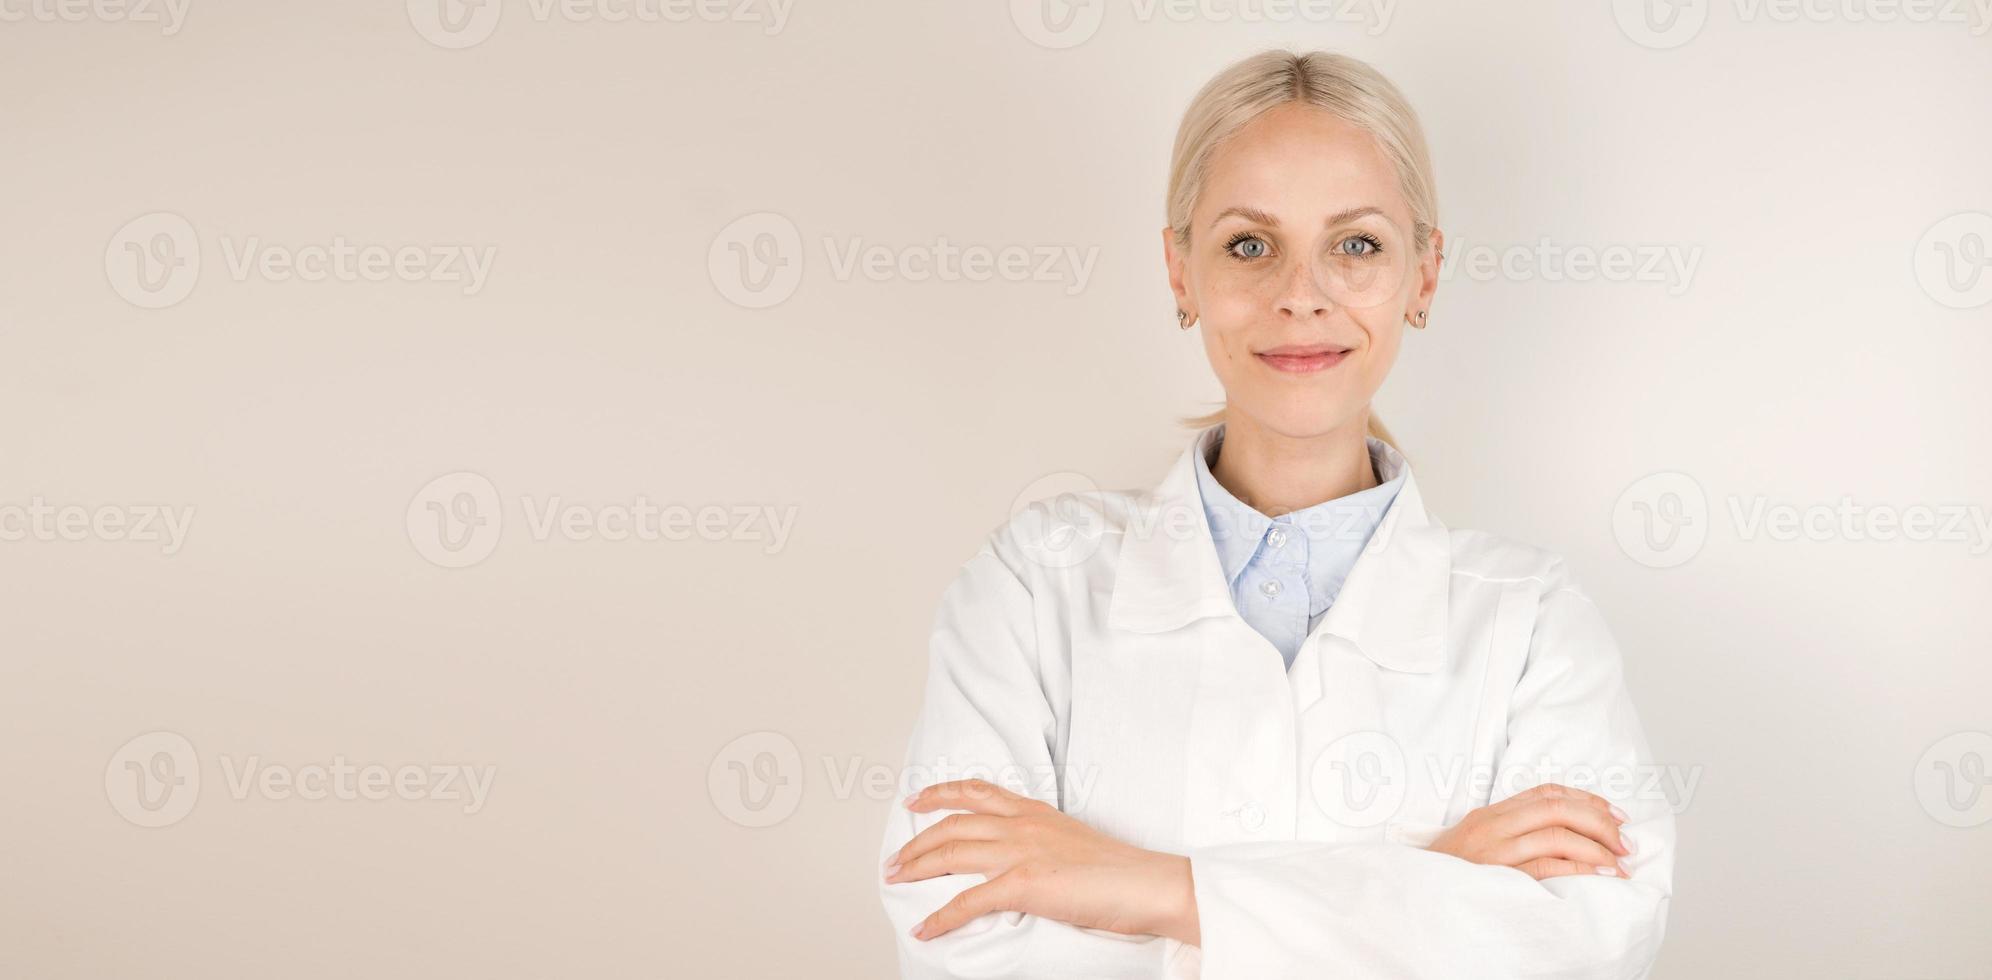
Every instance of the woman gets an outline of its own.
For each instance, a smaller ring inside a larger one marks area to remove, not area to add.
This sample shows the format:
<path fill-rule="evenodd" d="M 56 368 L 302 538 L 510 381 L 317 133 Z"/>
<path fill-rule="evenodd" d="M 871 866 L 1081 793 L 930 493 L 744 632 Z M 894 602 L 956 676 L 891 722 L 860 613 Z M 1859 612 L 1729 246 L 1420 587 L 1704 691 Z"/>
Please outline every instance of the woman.
<path fill-rule="evenodd" d="M 883 895 L 907 977 L 1637 977 L 1648 969 L 1665 930 L 1675 835 L 1668 800 L 1648 788 L 1652 769 L 1610 632 L 1557 557 L 1479 532 L 1447 529 L 1426 512 L 1414 477 L 1370 410 L 1407 326 L 1428 326 L 1443 248 L 1427 149 L 1415 115 L 1389 81 L 1353 58 L 1272 51 L 1235 64 L 1204 86 L 1185 115 L 1173 151 L 1163 243 L 1182 328 L 1197 327 L 1227 400 L 1152 492 L 1101 494 L 1060 519 L 1034 507 L 995 532 L 946 591 L 934 627 L 927 698 L 907 755 L 910 795 L 885 829 Z"/>

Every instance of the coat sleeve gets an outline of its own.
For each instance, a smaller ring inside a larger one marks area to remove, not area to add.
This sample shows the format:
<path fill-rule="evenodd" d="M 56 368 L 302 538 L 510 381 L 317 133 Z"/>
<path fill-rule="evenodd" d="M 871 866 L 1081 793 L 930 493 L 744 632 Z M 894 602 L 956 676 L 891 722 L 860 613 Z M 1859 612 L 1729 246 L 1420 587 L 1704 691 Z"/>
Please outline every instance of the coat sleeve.
<path fill-rule="evenodd" d="M 1201 927 L 1201 976 L 1206 980 L 1325 975 L 1411 977 L 1639 978 L 1647 975 L 1662 939 L 1671 893 L 1675 843 L 1673 809 L 1662 791 L 1622 676 L 1620 654 L 1596 607 L 1575 589 L 1560 586 L 1543 595 L 1525 666 L 1512 692 L 1506 745 L 1499 755 L 1491 803 L 1542 782 L 1560 782 L 1597 792 L 1628 812 L 1623 832 L 1636 852 L 1620 862 L 1631 877 L 1565 876 L 1538 882 L 1517 869 L 1476 864 L 1402 843 L 1325 844 L 1258 842 L 1193 849 L 1190 854 Z"/>
<path fill-rule="evenodd" d="M 1054 753 L 1066 690 L 1058 671 L 1046 671 L 1038 659 L 1031 597 L 1022 582 L 987 548 L 965 563 L 943 597 L 932 628 L 925 700 L 909 744 L 900 787 L 902 793 L 953 779 L 981 777 L 1018 793 L 1060 805 Z M 1180 945 L 1154 937 L 1130 937 L 1013 912 L 986 914 L 943 936 L 921 942 L 908 934 L 915 925 L 964 890 L 986 880 L 983 875 L 947 875 L 922 881 L 881 884 L 882 903 L 896 934 L 901 975 L 908 980 L 952 978 L 1161 978 L 1166 944 L 1175 952 Z M 914 814 L 896 801 L 890 806 L 879 856 L 881 861 L 948 812 Z"/>

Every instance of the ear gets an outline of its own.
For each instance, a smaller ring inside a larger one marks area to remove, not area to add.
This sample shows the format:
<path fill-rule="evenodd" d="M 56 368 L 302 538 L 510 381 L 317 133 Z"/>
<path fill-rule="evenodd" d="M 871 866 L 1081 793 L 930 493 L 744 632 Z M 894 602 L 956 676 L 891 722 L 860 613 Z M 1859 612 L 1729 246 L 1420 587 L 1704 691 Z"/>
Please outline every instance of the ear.
<path fill-rule="evenodd" d="M 1436 228 L 1432 231 L 1428 247 L 1420 257 L 1419 268 L 1419 285 L 1414 295 L 1411 310 L 1430 310 L 1438 284 L 1445 238 L 1442 231 Z"/>
<path fill-rule="evenodd" d="M 1173 229 L 1166 226 L 1161 229 L 1161 233 L 1169 282 L 1173 293 L 1177 309 L 1184 311 L 1194 318 L 1198 315 L 1186 284 L 1185 256 L 1178 250 Z"/>

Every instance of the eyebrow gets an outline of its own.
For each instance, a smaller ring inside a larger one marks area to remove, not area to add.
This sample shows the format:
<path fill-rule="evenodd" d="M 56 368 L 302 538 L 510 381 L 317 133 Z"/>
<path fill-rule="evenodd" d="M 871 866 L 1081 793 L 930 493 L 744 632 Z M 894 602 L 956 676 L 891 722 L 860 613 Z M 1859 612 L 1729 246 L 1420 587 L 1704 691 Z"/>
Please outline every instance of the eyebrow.
<path fill-rule="evenodd" d="M 1280 223 L 1273 215 L 1261 209 L 1248 206 L 1233 206 L 1225 209 L 1213 218 L 1209 226 L 1214 226 L 1225 218 L 1231 216 L 1240 216 L 1250 221 L 1270 227 L 1279 227 Z M 1347 209 L 1330 216 L 1323 224 L 1330 225 L 1337 225 L 1360 217 L 1383 214 L 1382 209 L 1375 206 L 1359 206 Z"/>

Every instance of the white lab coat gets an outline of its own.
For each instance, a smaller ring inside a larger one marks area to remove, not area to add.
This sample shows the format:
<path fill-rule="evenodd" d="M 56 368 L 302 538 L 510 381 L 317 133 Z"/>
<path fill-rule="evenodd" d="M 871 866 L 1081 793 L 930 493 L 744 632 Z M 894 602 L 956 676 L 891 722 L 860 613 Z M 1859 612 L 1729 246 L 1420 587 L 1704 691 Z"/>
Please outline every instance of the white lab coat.
<path fill-rule="evenodd" d="M 1192 458 L 1212 432 L 1202 431 L 1152 492 L 1091 494 L 1032 507 L 993 533 L 946 590 L 933 626 L 925 702 L 908 748 L 905 789 L 977 775 L 1050 803 L 1104 833 L 1145 848 L 1189 855 L 1201 925 L 1200 948 L 1157 937 L 1128 937 L 1006 911 L 923 943 L 906 932 L 982 875 L 956 875 L 881 886 L 905 978 L 1276 978 L 1639 978 L 1649 970 L 1665 929 L 1675 847 L 1674 820 L 1622 678 L 1620 654 L 1600 614 L 1555 556 L 1482 533 L 1447 529 L 1428 514 L 1411 475 L 1332 607 L 1286 670 L 1280 653 L 1235 612 L 1197 495 Z M 1480 865 L 1422 848 L 1470 811 L 1545 781 L 1597 791 L 1628 812 L 1629 879 L 1571 875 L 1538 882 L 1515 868 Z M 947 814 L 913 814 L 895 803 L 887 819 L 880 859 Z"/>

